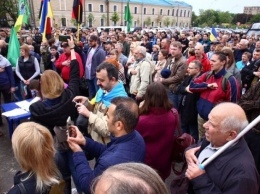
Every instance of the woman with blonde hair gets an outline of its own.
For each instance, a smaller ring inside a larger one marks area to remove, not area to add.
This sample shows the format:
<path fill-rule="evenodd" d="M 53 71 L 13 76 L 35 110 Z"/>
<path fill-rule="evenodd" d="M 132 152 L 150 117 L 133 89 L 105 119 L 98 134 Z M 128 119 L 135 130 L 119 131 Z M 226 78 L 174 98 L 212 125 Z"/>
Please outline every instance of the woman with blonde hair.
<path fill-rule="evenodd" d="M 30 92 L 29 85 L 31 80 L 36 79 L 40 74 L 40 67 L 38 61 L 36 57 L 30 55 L 30 51 L 29 46 L 25 45 L 23 45 L 20 47 L 20 51 L 21 57 L 18 58 L 16 66 L 16 74 L 19 78 L 21 81 L 22 89 L 24 90 L 24 94 L 27 99 L 32 97 L 31 90 Z"/>
<path fill-rule="evenodd" d="M 52 133 L 54 135 L 55 147 L 57 150 L 55 157 L 56 162 L 59 169 L 66 183 L 65 193 L 71 194 L 71 174 L 74 182 L 78 192 L 81 193 L 80 188 L 76 174 L 72 157 L 72 151 L 70 150 L 66 140 L 67 138 L 66 134 L 67 120 L 70 116 L 72 120 L 76 120 L 76 111 L 75 104 L 73 100 L 75 96 L 79 95 L 79 85 L 80 81 L 79 74 L 79 64 L 76 58 L 74 49 L 75 45 L 72 37 L 68 42 L 71 52 L 70 77 L 69 83 L 66 89 L 64 87 L 64 82 L 57 72 L 50 70 L 46 70 L 42 75 L 40 81 L 40 91 L 42 95 L 43 100 L 34 103 L 30 106 L 31 120 L 41 124 L 49 129 Z"/>
<path fill-rule="evenodd" d="M 12 137 L 12 146 L 14 155 L 22 170 L 17 173 L 14 178 L 14 185 L 8 193 L 9 194 L 24 193 L 20 190 L 22 186 L 29 193 L 38 194 L 49 193 L 52 185 L 58 184 L 60 179 L 60 175 L 57 167 L 54 160 L 55 150 L 53 144 L 53 139 L 51 134 L 48 129 L 43 126 L 33 122 L 26 122 L 19 125 L 15 130 Z"/>

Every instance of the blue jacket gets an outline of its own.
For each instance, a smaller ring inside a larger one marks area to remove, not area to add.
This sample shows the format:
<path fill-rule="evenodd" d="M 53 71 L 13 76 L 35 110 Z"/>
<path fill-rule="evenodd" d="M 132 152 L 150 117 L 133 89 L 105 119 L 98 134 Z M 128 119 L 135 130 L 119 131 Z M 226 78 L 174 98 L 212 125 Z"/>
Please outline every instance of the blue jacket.
<path fill-rule="evenodd" d="M 114 138 L 116 137 L 111 137 L 111 142 L 106 145 L 96 142 L 89 138 L 86 138 L 86 145 L 83 149 L 87 151 L 91 155 L 96 157 L 96 162 L 94 170 L 91 169 L 84 153 L 85 152 L 75 152 L 73 155 L 74 167 L 75 165 L 77 175 L 79 179 L 79 183 L 81 188 L 84 193 L 90 193 L 90 185 L 94 178 L 102 174 L 102 172 L 111 166 L 122 163 L 131 162 L 143 162 L 145 155 L 145 144 L 143 139 L 141 135 L 136 131 L 130 133 L 120 137 Z"/>
<path fill-rule="evenodd" d="M 205 168 L 206 173 L 203 174 L 191 180 L 192 188 L 193 192 L 190 191 L 187 193 L 206 194 L 257 194 L 259 187 L 259 175 L 256 169 L 254 160 L 250 151 L 243 137 L 236 144 L 225 151 L 212 162 L 207 166 Z M 198 154 L 210 143 L 204 139 L 202 142 L 200 150 Z"/>
<path fill-rule="evenodd" d="M 2 72 L 0 72 L 0 88 L 6 85 L 10 84 L 10 87 L 15 87 L 14 75 L 13 74 L 12 67 L 10 63 L 6 58 L 1 55 L 0 56 L 0 68 L 2 68 L 5 70 Z"/>
<path fill-rule="evenodd" d="M 92 57 L 91 68 L 91 80 L 95 78 L 96 76 L 96 72 L 97 66 L 103 62 L 106 58 L 106 54 L 101 45 L 99 45 L 96 49 L 96 50 Z M 86 55 L 86 60 L 88 57 L 88 55 L 91 49 L 91 46 L 88 50 L 87 54 Z M 84 66 L 84 71 L 85 69 L 85 65 L 87 64 L 83 64 Z"/>

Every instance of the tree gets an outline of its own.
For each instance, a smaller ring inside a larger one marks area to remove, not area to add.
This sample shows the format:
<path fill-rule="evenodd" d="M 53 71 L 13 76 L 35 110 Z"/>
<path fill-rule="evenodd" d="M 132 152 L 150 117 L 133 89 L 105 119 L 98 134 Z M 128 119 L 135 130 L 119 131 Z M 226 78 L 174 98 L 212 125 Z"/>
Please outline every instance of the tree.
<path fill-rule="evenodd" d="M 114 12 L 111 17 L 110 20 L 114 22 L 115 23 L 119 21 L 120 19 L 120 18 L 117 12 Z"/>
<path fill-rule="evenodd" d="M 169 26 L 171 22 L 170 23 L 170 18 L 168 17 L 166 17 L 163 22 L 164 26 L 168 26 L 167 27 Z"/>
<path fill-rule="evenodd" d="M 87 17 L 87 19 L 89 23 L 89 27 L 92 27 L 93 22 L 95 21 L 94 16 L 92 13 L 89 13 Z"/>
<path fill-rule="evenodd" d="M 235 14 L 233 17 L 232 22 L 231 20 L 232 24 L 237 24 L 237 22 L 241 22 L 239 23 L 244 24 L 251 20 L 251 18 L 254 16 L 250 14 Z"/>
<path fill-rule="evenodd" d="M 147 27 L 151 25 L 152 21 L 151 22 L 151 17 L 147 17 L 147 18 L 144 22 Z"/>
<path fill-rule="evenodd" d="M 217 18 L 214 10 L 200 10 L 199 23 L 200 24 L 204 26 L 212 26 L 212 24 L 214 24 L 216 22 Z"/>
<path fill-rule="evenodd" d="M 176 25 L 176 21 L 174 17 L 171 21 L 171 26 L 175 26 Z"/>
<path fill-rule="evenodd" d="M 75 18 L 71 18 L 70 22 L 75 26 L 79 25 L 78 24 L 76 19 Z"/>
<path fill-rule="evenodd" d="M 101 17 L 101 20 L 102 18 L 105 22 L 107 18 L 107 17 L 106 13 L 105 15 L 104 13 Z"/>
<path fill-rule="evenodd" d="M 250 20 L 251 23 L 260 22 L 260 14 L 257 14 L 253 16 Z"/>
<path fill-rule="evenodd" d="M 161 23 L 162 18 L 163 17 L 159 15 L 154 19 L 156 20 L 154 20 L 157 26 L 159 26 L 160 21 Z"/>
<path fill-rule="evenodd" d="M 196 15 L 194 11 L 192 11 L 192 15 L 191 22 L 193 27 L 196 26 L 198 26 L 198 22 L 199 24 L 198 19 L 199 19 L 197 15 Z"/>
<path fill-rule="evenodd" d="M 232 19 L 233 19 L 231 14 L 228 12 L 218 12 L 219 18 L 219 23 L 231 23 Z"/>
<path fill-rule="evenodd" d="M 8 26 L 8 25 L 7 21 L 11 19 L 13 21 L 13 25 L 16 21 L 18 16 L 18 1 L 16 0 L 1 0 L 0 3 L 0 18 L 2 19 L 3 23 L 4 24 L 0 24 L 0 25 L 4 25 Z"/>

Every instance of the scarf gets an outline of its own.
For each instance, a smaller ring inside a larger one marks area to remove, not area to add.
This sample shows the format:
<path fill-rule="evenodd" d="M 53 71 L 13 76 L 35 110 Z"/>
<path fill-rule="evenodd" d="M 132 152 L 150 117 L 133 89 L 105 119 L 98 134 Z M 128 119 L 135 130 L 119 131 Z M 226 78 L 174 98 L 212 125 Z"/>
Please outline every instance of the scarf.
<path fill-rule="evenodd" d="M 116 97 L 128 97 L 126 92 L 125 91 L 124 87 L 122 82 L 119 82 L 109 93 L 105 93 L 105 91 L 100 88 L 97 93 L 96 98 L 96 102 L 100 102 L 101 101 L 104 105 L 105 103 L 106 107 L 109 107 L 111 103 L 111 100 Z"/>

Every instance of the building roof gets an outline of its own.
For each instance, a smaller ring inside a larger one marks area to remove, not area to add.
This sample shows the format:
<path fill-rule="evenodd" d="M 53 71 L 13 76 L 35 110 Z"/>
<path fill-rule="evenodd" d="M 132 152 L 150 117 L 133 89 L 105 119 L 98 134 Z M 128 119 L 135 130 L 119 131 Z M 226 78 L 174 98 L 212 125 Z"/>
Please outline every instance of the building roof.
<path fill-rule="evenodd" d="M 182 1 L 166 0 L 130 0 L 130 4 L 133 3 L 142 4 L 146 5 L 145 4 L 153 5 L 170 6 L 175 6 L 188 7 L 192 7 L 192 6 Z M 128 0 L 109 0 L 111 1 L 118 2 L 122 2 L 127 3 Z"/>

